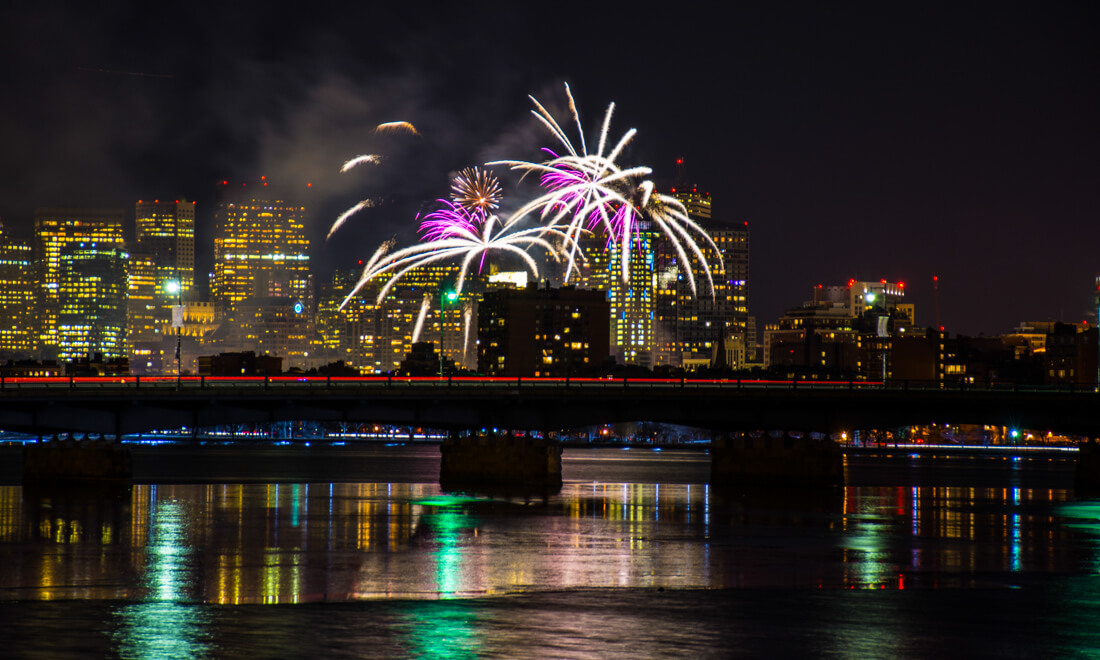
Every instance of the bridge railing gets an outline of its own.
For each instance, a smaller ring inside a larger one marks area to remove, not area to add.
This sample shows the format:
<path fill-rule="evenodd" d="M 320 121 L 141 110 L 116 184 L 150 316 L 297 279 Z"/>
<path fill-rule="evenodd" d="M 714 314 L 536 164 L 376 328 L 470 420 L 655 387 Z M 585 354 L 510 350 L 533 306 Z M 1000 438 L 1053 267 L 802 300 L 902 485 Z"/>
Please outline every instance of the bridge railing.
<path fill-rule="evenodd" d="M 280 375 L 274 376 L 118 376 L 64 377 L 0 377 L 0 392 L 51 390 L 132 390 L 146 389 L 192 391 L 211 390 L 248 392 L 265 389 L 339 389 L 362 388 L 411 389 L 516 389 L 667 390 L 673 389 L 718 390 L 868 390 L 1006 392 L 1097 393 L 1097 384 L 1077 384 L 1069 383 L 1042 385 L 994 382 L 986 383 L 893 380 L 877 381 L 650 378 L 581 378 L 457 376 L 437 377 L 359 376 L 354 377 Z"/>

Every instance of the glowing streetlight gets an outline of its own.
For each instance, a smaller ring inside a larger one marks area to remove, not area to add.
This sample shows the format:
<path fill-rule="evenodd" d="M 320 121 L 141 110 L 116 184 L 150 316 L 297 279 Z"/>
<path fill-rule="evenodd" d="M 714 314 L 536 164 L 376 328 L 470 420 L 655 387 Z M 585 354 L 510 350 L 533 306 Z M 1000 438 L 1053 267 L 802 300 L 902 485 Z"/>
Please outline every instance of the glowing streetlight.
<path fill-rule="evenodd" d="M 177 341 L 175 355 L 177 366 L 177 388 L 179 388 L 181 381 L 181 334 L 184 316 L 182 302 L 182 286 L 180 281 L 176 280 L 170 280 L 165 283 L 164 288 L 167 293 L 176 296 L 176 304 L 172 309 L 172 326 L 176 331 Z"/>
<path fill-rule="evenodd" d="M 455 303 L 459 298 L 459 294 L 453 290 L 441 289 L 440 294 L 440 339 L 439 352 L 440 378 L 443 378 L 444 371 L 443 367 L 444 353 L 443 349 L 444 341 L 444 308 L 446 303 Z"/>

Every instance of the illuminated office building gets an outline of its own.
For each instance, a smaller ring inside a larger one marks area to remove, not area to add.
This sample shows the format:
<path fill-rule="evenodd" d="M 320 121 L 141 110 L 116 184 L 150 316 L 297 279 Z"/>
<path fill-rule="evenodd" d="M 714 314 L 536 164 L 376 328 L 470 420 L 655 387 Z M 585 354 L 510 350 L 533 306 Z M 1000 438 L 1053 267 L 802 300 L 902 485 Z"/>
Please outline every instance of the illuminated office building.
<path fill-rule="evenodd" d="M 128 272 L 128 305 L 129 339 L 132 350 L 139 344 L 161 340 L 160 329 L 161 321 L 166 317 L 161 311 L 161 306 L 157 294 L 157 277 L 156 266 L 153 255 L 133 251 L 130 256 Z"/>
<path fill-rule="evenodd" d="M 373 335 L 366 332 L 362 336 L 369 336 L 373 347 L 371 358 L 361 368 L 371 372 L 388 372 L 397 369 L 411 350 L 414 341 L 434 343 L 437 349 L 442 340 L 443 355 L 461 366 L 470 367 L 471 360 L 476 360 L 477 320 L 473 313 L 475 278 L 467 276 L 462 293 L 451 300 L 445 293 L 453 290 L 460 268 L 458 264 L 430 264 L 408 272 L 392 287 L 379 305 L 373 307 Z M 361 292 L 366 301 L 373 303 L 387 280 L 380 278 L 366 285 Z M 440 329 L 440 304 L 443 308 L 443 330 Z M 421 331 L 416 335 L 418 324 Z"/>
<path fill-rule="evenodd" d="M 261 297 L 252 296 L 234 305 L 217 333 L 226 333 L 215 344 L 220 352 L 242 352 L 253 351 L 258 355 L 270 355 L 282 358 L 284 370 L 295 368 L 303 371 L 322 366 L 328 362 L 331 356 L 325 351 L 322 338 L 316 331 L 313 320 L 300 300 L 283 296 Z"/>
<path fill-rule="evenodd" d="M 34 273 L 30 244 L 10 237 L 0 222 L 0 359 L 25 359 L 31 357 L 36 347 L 36 336 L 34 331 L 35 303 Z"/>
<path fill-rule="evenodd" d="M 308 313 L 314 313 L 314 301 L 310 271 L 309 242 L 304 229 L 305 207 L 278 200 L 250 199 L 244 201 L 219 203 L 215 211 L 214 268 L 211 296 L 226 314 L 232 306 L 250 297 L 285 297 L 302 302 Z"/>
<path fill-rule="evenodd" d="M 195 204 L 185 200 L 139 200 L 135 207 L 135 243 L 130 255 L 129 276 L 129 334 L 128 343 L 131 368 L 136 373 L 174 373 L 176 368 L 175 355 L 176 337 L 171 325 L 172 308 L 179 303 L 194 301 L 195 243 Z"/>
<path fill-rule="evenodd" d="M 70 361 L 101 356 L 103 360 L 115 360 L 126 356 L 127 310 L 127 263 L 129 256 L 125 251 L 111 244 L 105 246 L 92 242 L 64 244 L 59 254 L 58 319 L 56 332 L 59 360 Z"/>
<path fill-rule="evenodd" d="M 85 243 L 95 243 L 100 250 L 115 248 L 123 249 L 123 220 L 124 212 L 120 209 L 84 209 L 44 208 L 35 210 L 35 228 L 34 247 L 37 295 L 37 335 L 40 355 L 45 358 L 54 358 L 58 353 L 58 338 L 57 331 L 60 302 L 61 254 L 66 245 Z"/>
<path fill-rule="evenodd" d="M 579 290 L 571 286 L 554 289 L 530 285 L 523 289 L 499 289 L 486 292 L 478 311 L 478 371 L 486 375 L 499 376 L 574 377 L 598 373 L 609 353 L 609 305 L 602 290 Z"/>
<path fill-rule="evenodd" d="M 687 267 L 667 241 L 659 242 L 657 326 L 659 353 L 658 363 L 679 367 L 701 366 L 717 360 L 716 351 L 720 345 L 748 344 L 748 328 L 749 231 L 747 223 L 724 223 L 712 220 L 699 222 L 717 246 L 717 252 L 701 238 L 698 242 L 710 269 L 713 289 L 708 281 L 703 265 L 694 253 L 688 252 Z M 693 294 L 688 279 L 688 267 L 695 278 L 696 290 Z M 736 368 L 742 365 L 725 362 L 729 366 Z"/>
<path fill-rule="evenodd" d="M 379 305 L 374 301 L 379 289 L 367 287 L 374 293 L 369 294 L 361 290 L 340 309 L 341 305 L 358 282 L 359 273 L 355 271 L 338 269 L 329 281 L 321 285 L 318 298 L 317 329 L 323 339 L 325 347 L 337 360 L 341 360 L 351 367 L 365 373 L 373 373 L 380 370 L 375 358 L 375 348 Z"/>
<path fill-rule="evenodd" d="M 603 236 L 582 239 L 582 247 L 589 261 L 580 278 L 585 288 L 606 291 L 610 314 L 610 350 L 620 363 L 649 367 L 653 366 L 655 302 L 656 298 L 656 250 L 659 233 L 646 221 L 639 221 L 627 255 L 629 272 L 624 282 L 622 270 L 622 252 L 620 244 L 607 245 Z"/>
<path fill-rule="evenodd" d="M 670 193 L 686 207 L 690 220 L 697 223 L 713 240 L 718 252 L 696 232 L 692 233 L 706 260 L 713 286 L 708 281 L 704 265 L 694 251 L 686 250 L 686 263 L 667 240 L 659 240 L 657 262 L 656 347 L 655 364 L 688 368 L 721 364 L 738 369 L 752 357 L 748 311 L 749 261 L 749 230 L 747 222 L 725 222 L 712 219 L 711 196 L 689 182 L 683 160 L 679 158 L 677 183 Z M 695 280 L 696 290 L 692 292 L 689 271 Z"/>
<path fill-rule="evenodd" d="M 679 168 L 677 182 L 671 192 L 685 207 L 690 218 L 697 221 L 711 220 L 711 199 L 709 193 L 700 191 L 698 186 L 687 182 L 686 169 L 682 159 L 678 159 L 677 164 Z"/>
<path fill-rule="evenodd" d="M 195 204 L 185 200 L 165 201 L 137 201 L 135 212 L 135 241 L 134 252 L 150 254 L 155 265 L 158 296 L 163 297 L 165 306 L 176 305 L 176 293 L 167 294 L 168 282 L 179 283 L 179 297 L 186 301 L 193 298 L 195 265 Z"/>

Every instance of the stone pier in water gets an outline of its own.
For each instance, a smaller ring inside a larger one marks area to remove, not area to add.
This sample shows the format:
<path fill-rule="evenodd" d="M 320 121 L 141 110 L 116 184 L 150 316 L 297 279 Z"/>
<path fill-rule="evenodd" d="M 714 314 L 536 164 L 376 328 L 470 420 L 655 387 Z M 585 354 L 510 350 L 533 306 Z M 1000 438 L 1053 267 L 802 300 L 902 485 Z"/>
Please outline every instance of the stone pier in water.
<path fill-rule="evenodd" d="M 463 437 L 449 436 L 441 445 L 441 463 L 440 484 L 445 489 L 477 489 L 481 488 L 556 491 L 562 487 L 561 447 L 558 441 L 528 436 L 516 437 L 509 435 L 478 435 Z"/>
<path fill-rule="evenodd" d="M 743 433 L 715 434 L 711 448 L 711 483 L 717 485 L 805 485 L 809 486 L 840 485 L 844 484 L 843 453 L 836 443 L 828 439 L 816 439 L 806 435 L 792 435 L 785 433 L 777 437 L 766 434 L 756 437 Z"/>

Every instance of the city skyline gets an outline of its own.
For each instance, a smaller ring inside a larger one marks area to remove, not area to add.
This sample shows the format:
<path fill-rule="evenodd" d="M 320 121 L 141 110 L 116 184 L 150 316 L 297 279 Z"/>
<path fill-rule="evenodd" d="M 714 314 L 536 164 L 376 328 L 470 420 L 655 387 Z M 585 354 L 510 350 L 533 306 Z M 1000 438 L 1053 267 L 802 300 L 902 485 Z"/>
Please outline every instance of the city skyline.
<path fill-rule="evenodd" d="M 306 228 L 320 276 L 355 263 L 391 234 L 416 231 L 413 219 L 423 203 L 445 195 L 452 172 L 499 157 L 535 156 L 541 129 L 527 113 L 529 92 L 559 107 L 561 81 L 569 81 L 590 124 L 609 100 L 618 102 L 615 125 L 640 131 L 627 161 L 653 165 L 658 184 L 667 190 L 681 155 L 694 182 L 713 195 L 715 219 L 749 223 L 754 238 L 749 312 L 763 324 L 803 298 L 807 285 L 882 278 L 905 282 L 918 309 L 932 310 L 932 276 L 938 276 L 942 323 L 956 334 L 1000 333 L 1032 318 L 1079 321 L 1092 311 L 1096 265 L 1088 248 L 1097 236 L 1097 92 L 1090 83 L 1097 52 L 1087 26 L 1095 24 L 1095 8 L 1080 6 L 990 6 L 857 9 L 794 4 L 787 9 L 738 8 L 724 22 L 690 10 L 613 16 L 597 7 L 583 19 L 590 26 L 668 42 L 581 41 L 566 30 L 576 16 L 525 9 L 428 12 L 389 8 L 295 15 L 227 8 L 209 15 L 201 8 L 108 12 L 78 6 L 11 10 L 16 37 L 1 47 L 12 66 L 0 75 L 16 101 L 0 110 L 6 176 L 0 184 L 0 216 L 10 232 L 26 239 L 35 207 L 130 207 L 136 199 L 185 197 L 196 201 L 197 254 L 212 234 L 218 183 L 269 180 L 302 188 L 302 204 L 314 210 Z M 349 223 L 339 241 L 324 243 L 324 231 L 341 211 L 370 195 L 384 196 L 388 203 Z M 391 156 L 385 167 L 340 174 L 342 161 L 379 146 Z M 404 119 L 418 126 L 420 138 L 373 134 L 374 125 Z M 654 81 L 668 86 L 668 94 L 654 95 Z"/>

